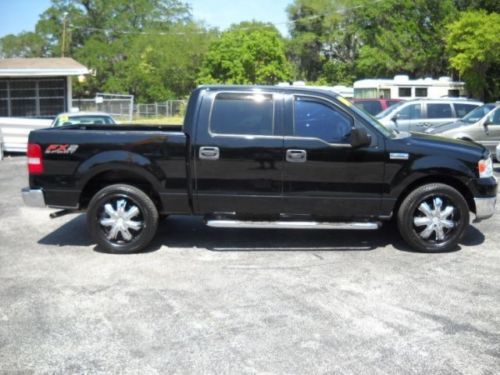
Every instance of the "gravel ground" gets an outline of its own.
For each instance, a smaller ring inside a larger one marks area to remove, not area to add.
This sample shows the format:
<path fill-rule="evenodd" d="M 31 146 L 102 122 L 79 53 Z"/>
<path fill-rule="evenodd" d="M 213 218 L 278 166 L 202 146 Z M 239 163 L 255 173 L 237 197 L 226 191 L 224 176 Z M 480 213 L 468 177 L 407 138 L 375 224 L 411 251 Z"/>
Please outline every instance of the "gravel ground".
<path fill-rule="evenodd" d="M 290 374 L 321 373 L 367 374 L 498 374 L 500 369 L 500 215 L 469 227 L 458 251 L 441 254 L 411 253 L 391 227 L 372 232 L 211 229 L 203 225 L 200 217 L 171 217 L 162 223 L 153 245 L 148 252 L 134 255 L 111 255 L 97 252 L 87 233 L 84 215 L 71 215 L 50 221 L 47 210 L 23 207 L 19 190 L 28 183 L 24 157 L 12 157 L 0 162 L 0 373 L 142 373 L 231 374 L 243 373 Z"/>

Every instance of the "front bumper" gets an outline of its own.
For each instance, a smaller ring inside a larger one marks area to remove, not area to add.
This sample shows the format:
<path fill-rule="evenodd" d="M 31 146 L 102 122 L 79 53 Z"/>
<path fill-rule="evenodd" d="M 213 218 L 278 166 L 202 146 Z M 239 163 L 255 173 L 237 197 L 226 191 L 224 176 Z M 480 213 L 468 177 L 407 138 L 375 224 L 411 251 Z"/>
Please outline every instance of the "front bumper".
<path fill-rule="evenodd" d="M 46 207 L 45 199 L 44 197 L 43 190 L 41 189 L 31 189 L 28 187 L 22 189 L 22 191 L 21 191 L 24 203 L 26 206 L 35 207 Z"/>
<path fill-rule="evenodd" d="M 497 197 L 490 197 L 488 198 L 474 198 L 474 200 L 476 208 L 476 217 L 475 222 L 480 221 L 492 217 L 495 212 L 496 198 Z"/>

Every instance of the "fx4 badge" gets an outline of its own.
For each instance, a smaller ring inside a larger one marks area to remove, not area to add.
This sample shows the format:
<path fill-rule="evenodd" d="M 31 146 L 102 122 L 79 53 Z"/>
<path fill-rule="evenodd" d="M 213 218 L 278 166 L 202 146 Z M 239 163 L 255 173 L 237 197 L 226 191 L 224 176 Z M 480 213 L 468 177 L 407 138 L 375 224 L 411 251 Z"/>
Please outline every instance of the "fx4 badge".
<path fill-rule="evenodd" d="M 77 150 L 79 146 L 78 145 L 62 144 L 50 144 L 45 151 L 45 154 L 72 154 Z"/>

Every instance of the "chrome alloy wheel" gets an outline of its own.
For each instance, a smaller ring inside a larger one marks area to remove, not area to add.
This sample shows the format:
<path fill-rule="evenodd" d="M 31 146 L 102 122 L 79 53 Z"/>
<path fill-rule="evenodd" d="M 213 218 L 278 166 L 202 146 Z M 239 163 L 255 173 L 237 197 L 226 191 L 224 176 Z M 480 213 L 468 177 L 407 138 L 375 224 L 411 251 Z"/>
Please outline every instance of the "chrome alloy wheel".
<path fill-rule="evenodd" d="M 142 219 L 142 214 L 139 208 L 130 200 L 126 198 L 118 198 L 110 201 L 103 205 L 103 209 L 100 215 L 99 222 L 105 233 L 108 240 L 114 243 L 130 242 L 137 236 L 144 227 L 144 223 Z"/>
<path fill-rule="evenodd" d="M 442 242 L 447 241 L 453 231 L 458 225 L 459 220 L 458 215 L 458 211 L 446 198 L 435 196 L 422 201 L 415 211 L 413 221 L 414 227 L 417 228 L 417 233 L 423 240 L 435 242 Z"/>

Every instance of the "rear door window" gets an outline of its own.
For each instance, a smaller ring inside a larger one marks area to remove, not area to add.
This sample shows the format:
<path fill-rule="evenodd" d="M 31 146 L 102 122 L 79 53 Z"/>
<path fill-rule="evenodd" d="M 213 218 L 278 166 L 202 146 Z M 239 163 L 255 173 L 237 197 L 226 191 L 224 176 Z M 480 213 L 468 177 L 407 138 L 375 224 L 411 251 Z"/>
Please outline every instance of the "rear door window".
<path fill-rule="evenodd" d="M 427 106 L 427 118 L 432 119 L 452 118 L 454 117 L 452 112 L 451 105 L 452 104 L 446 103 L 428 103 Z"/>
<path fill-rule="evenodd" d="M 271 94 L 251 93 L 220 93 L 216 97 L 214 102 L 210 119 L 210 129 L 212 133 L 221 134 L 246 135 L 273 135 L 274 123 L 274 109 L 273 98 Z"/>

